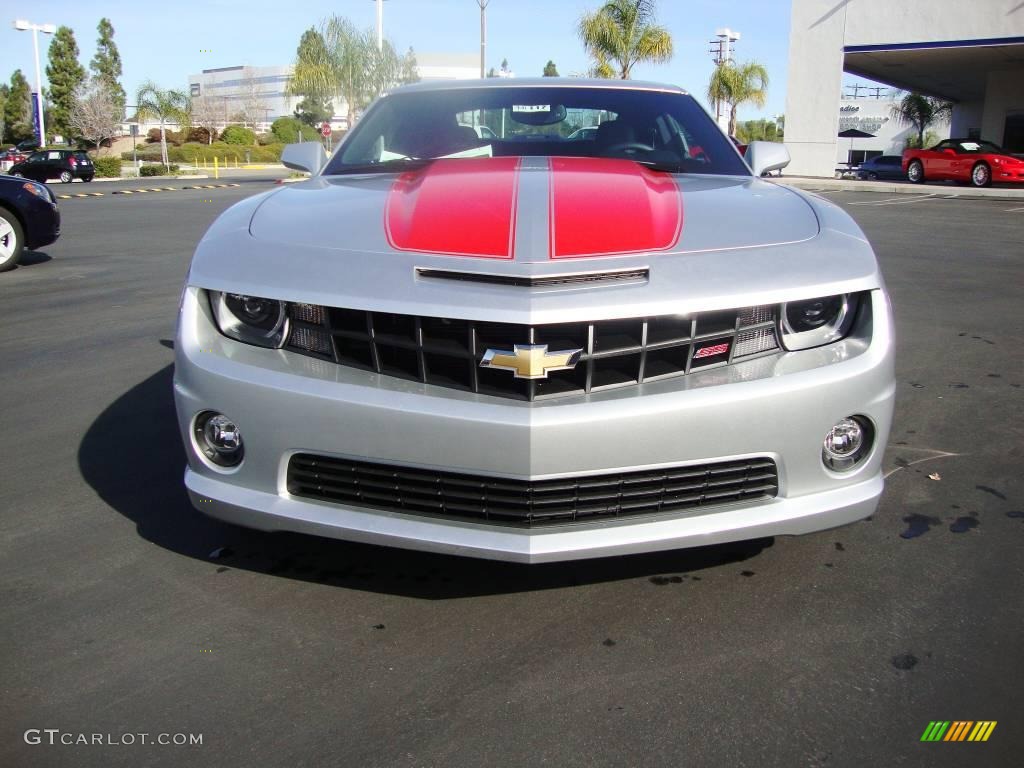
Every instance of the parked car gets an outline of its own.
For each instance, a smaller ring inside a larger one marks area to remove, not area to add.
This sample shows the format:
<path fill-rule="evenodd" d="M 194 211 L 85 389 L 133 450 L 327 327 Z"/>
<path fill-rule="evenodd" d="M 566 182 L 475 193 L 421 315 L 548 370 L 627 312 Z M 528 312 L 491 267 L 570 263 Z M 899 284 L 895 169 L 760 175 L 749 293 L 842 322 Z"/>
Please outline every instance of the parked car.
<path fill-rule="evenodd" d="M 1024 160 L 1011 154 L 1006 150 L 988 141 L 958 138 L 945 140 L 930 149 L 908 149 L 903 152 L 902 165 L 910 182 L 919 184 L 929 180 L 952 180 L 962 183 L 969 183 L 976 187 L 986 187 L 994 183 L 1024 183 Z"/>
<path fill-rule="evenodd" d="M 12 269 L 17 265 L 25 249 L 36 249 L 56 241 L 60 233 L 60 217 L 56 200 L 45 184 L 0 174 L 0 272 Z"/>
<path fill-rule="evenodd" d="M 860 164 L 856 171 L 858 180 L 906 180 L 907 176 L 902 167 L 902 158 L 898 156 L 890 156 L 882 155 L 871 158 Z"/>
<path fill-rule="evenodd" d="M 16 147 L 10 147 L 2 153 L 0 153 L 0 161 L 9 162 L 13 164 L 25 161 L 27 159 L 28 155 L 19 151 Z"/>
<path fill-rule="evenodd" d="M 330 160 L 316 141 L 287 146 L 281 161 L 312 178 L 249 198 L 224 212 L 197 245 L 183 293 L 175 346 L 174 398 L 188 462 L 184 482 L 196 508 L 237 524 L 468 556 L 534 562 L 618 555 L 828 529 L 872 515 L 883 489 L 882 461 L 895 401 L 893 321 L 878 263 L 865 235 L 842 209 L 813 195 L 759 178 L 790 160 L 784 144 L 752 141 L 743 159 L 698 101 L 678 87 L 630 81 L 536 79 L 420 83 L 400 88 L 374 102 Z M 483 140 L 459 128 L 457 115 L 478 111 L 530 136 Z M 592 143 L 561 137 L 571 108 L 573 120 L 603 121 Z"/>
<path fill-rule="evenodd" d="M 76 177 L 84 182 L 92 182 L 96 169 L 85 151 L 47 149 L 34 152 L 24 161 L 16 164 L 8 171 L 10 175 L 20 176 L 42 182 L 57 178 L 63 183 L 71 183 Z"/>
<path fill-rule="evenodd" d="M 588 141 L 595 140 L 597 135 L 598 126 L 590 126 L 577 129 L 567 136 L 567 140 L 574 141 Z"/>

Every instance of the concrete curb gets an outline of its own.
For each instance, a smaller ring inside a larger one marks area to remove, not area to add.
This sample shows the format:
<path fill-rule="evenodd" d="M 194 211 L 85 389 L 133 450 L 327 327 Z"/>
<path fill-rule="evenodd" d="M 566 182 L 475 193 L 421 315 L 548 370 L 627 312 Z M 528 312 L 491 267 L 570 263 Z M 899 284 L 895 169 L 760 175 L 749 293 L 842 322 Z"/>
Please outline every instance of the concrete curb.
<path fill-rule="evenodd" d="M 806 177 L 781 177 L 773 180 L 781 184 L 811 191 L 823 190 L 836 191 L 923 195 L 944 193 L 962 199 L 989 199 L 1024 200 L 1024 189 L 1000 188 L 980 188 L 964 187 L 952 184 L 925 184 L 921 185 L 893 182 L 840 180 L 828 178 Z"/>

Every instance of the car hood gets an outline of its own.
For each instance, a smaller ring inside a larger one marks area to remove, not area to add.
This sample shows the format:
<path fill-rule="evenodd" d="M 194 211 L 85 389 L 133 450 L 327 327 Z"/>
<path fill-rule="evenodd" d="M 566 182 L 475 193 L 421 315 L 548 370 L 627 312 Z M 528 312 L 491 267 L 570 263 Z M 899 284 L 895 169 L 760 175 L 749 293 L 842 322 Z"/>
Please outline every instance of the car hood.
<path fill-rule="evenodd" d="M 318 177 L 246 199 L 226 211 L 199 242 L 188 280 L 194 286 L 317 304 L 442 317 L 489 318 L 499 321 L 536 323 L 677 313 L 779 302 L 881 287 L 882 281 L 872 249 L 858 227 L 843 210 L 821 198 L 758 178 L 656 173 L 630 161 L 545 158 L 491 158 L 434 163 L 407 173 Z M 536 279 L 572 277 L 571 281 L 537 287 Z"/>
<path fill-rule="evenodd" d="M 817 235 L 820 227 L 812 209 L 801 197 L 784 188 L 749 178 L 671 175 L 625 160 L 580 158 L 481 158 L 437 161 L 416 170 L 400 174 L 318 177 L 275 193 L 258 209 L 249 227 L 254 238 L 278 243 L 361 253 L 407 252 L 479 260 L 535 263 L 633 255 L 648 257 L 802 242 Z"/>

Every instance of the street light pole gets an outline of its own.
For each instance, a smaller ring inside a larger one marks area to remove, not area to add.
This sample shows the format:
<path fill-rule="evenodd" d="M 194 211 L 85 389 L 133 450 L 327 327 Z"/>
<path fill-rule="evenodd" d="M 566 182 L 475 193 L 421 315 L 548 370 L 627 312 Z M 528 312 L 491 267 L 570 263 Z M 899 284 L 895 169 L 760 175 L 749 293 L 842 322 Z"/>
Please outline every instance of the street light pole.
<path fill-rule="evenodd" d="M 486 17 L 485 12 L 490 0 L 475 0 L 480 8 L 480 75 L 481 79 L 485 78 L 485 63 L 486 41 Z"/>
<path fill-rule="evenodd" d="M 46 145 L 45 123 L 42 96 L 41 76 L 38 41 L 38 32 L 41 31 L 45 34 L 52 34 L 56 32 L 56 26 L 52 24 L 35 24 L 20 18 L 13 23 L 14 28 L 19 31 L 32 31 L 34 50 L 35 78 L 36 82 L 36 105 L 38 117 L 38 136 L 40 149 Z"/>

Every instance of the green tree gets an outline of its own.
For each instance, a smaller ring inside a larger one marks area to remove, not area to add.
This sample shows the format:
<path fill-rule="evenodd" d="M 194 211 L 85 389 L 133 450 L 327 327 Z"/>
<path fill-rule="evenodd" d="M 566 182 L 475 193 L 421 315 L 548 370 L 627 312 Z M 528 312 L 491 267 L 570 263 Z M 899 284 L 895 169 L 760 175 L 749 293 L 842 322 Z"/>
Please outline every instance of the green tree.
<path fill-rule="evenodd" d="M 34 136 L 33 124 L 32 95 L 29 84 L 19 68 L 12 74 L 4 106 L 5 140 L 16 143 Z"/>
<path fill-rule="evenodd" d="M 164 165 L 169 165 L 165 125 L 169 122 L 177 123 L 182 126 L 187 126 L 189 122 L 189 98 L 183 91 L 174 89 L 161 89 L 152 80 L 147 80 L 139 88 L 136 95 L 137 119 L 156 118 L 159 122 L 162 161 Z"/>
<path fill-rule="evenodd" d="M 586 50 L 597 62 L 596 69 L 606 73 L 610 68 L 620 79 L 629 79 L 634 65 L 640 62 L 664 63 L 670 60 L 673 54 L 673 44 L 671 36 L 666 28 L 655 23 L 656 0 L 608 0 L 596 12 L 584 14 L 579 21 L 578 32 Z"/>
<path fill-rule="evenodd" d="M 4 142 L 6 120 L 5 109 L 6 103 L 10 90 L 9 86 L 5 83 L 0 83 L 0 143 Z"/>
<path fill-rule="evenodd" d="M 559 75 L 557 68 L 553 60 L 549 60 L 545 66 L 542 73 L 544 77 L 558 77 Z"/>
<path fill-rule="evenodd" d="M 383 92 L 415 76 L 415 56 L 399 57 L 390 41 L 386 41 L 379 52 L 373 30 L 359 31 L 348 18 L 333 16 L 321 25 L 319 34 L 323 42 L 322 46 L 313 42 L 304 47 L 300 40 L 290 88 L 293 93 L 312 94 L 330 98 L 339 97 L 346 102 L 349 128 L 354 124 L 355 115 Z"/>
<path fill-rule="evenodd" d="M 96 52 L 90 63 L 90 68 L 96 77 L 105 83 L 110 93 L 118 104 L 123 108 L 126 102 L 126 94 L 118 79 L 122 76 L 122 64 L 118 49 L 113 40 L 114 34 L 114 29 L 109 19 L 102 18 L 97 27 L 98 35 Z"/>
<path fill-rule="evenodd" d="M 737 124 L 735 136 L 744 143 L 748 143 L 752 141 L 770 141 L 775 142 L 781 140 L 781 134 L 776 123 L 772 121 L 763 119 L 745 121 Z"/>
<path fill-rule="evenodd" d="M 766 67 L 756 62 L 748 62 L 738 65 L 731 62 L 723 62 L 716 67 L 708 86 L 707 95 L 711 102 L 723 102 L 729 105 L 730 111 L 728 130 L 729 135 L 736 135 L 737 110 L 742 104 L 750 103 L 761 109 L 766 104 L 769 79 Z"/>
<path fill-rule="evenodd" d="M 60 26 L 57 31 L 49 47 L 46 75 L 49 83 L 48 100 L 50 111 L 46 123 L 52 134 L 59 134 L 67 139 L 72 132 L 70 117 L 74 104 L 75 92 L 84 81 L 86 72 L 78 60 L 79 50 L 72 29 L 66 26 Z"/>
<path fill-rule="evenodd" d="M 288 92 L 291 96 L 301 98 L 293 115 L 308 125 L 313 126 L 320 124 L 333 116 L 333 107 L 330 102 L 332 91 L 327 85 L 316 79 L 301 78 L 297 79 L 293 76 L 289 81 Z M 296 53 L 296 67 L 308 68 L 312 63 L 325 61 L 328 57 L 326 43 L 320 32 L 311 27 L 302 34 Z"/>
<path fill-rule="evenodd" d="M 948 121 L 952 114 L 952 103 L 917 93 L 907 93 L 896 103 L 891 107 L 891 117 L 900 124 L 913 126 L 917 132 L 917 147 L 925 147 L 925 133 L 928 128 L 937 123 Z"/>

